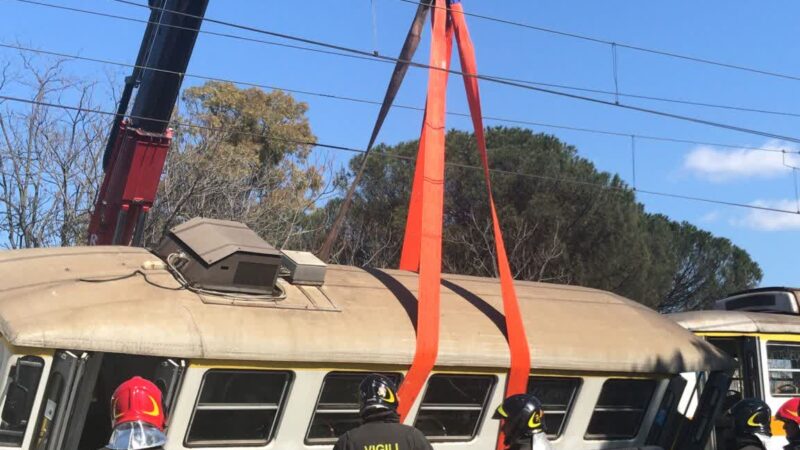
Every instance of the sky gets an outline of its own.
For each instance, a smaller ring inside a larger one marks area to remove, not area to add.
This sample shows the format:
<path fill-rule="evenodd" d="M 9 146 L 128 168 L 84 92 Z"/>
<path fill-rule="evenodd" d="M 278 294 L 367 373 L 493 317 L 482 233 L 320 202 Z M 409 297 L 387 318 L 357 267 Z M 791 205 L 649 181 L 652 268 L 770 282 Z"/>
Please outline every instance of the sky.
<path fill-rule="evenodd" d="M 643 190 L 800 212 L 793 167 L 800 167 L 800 156 L 752 150 L 767 147 L 799 152 L 799 144 L 566 98 L 483 82 L 481 86 L 484 115 L 541 124 L 525 126 L 537 132 L 548 132 L 573 145 L 601 170 L 617 173 L 640 191 L 637 197 L 649 212 L 664 214 L 677 221 L 688 221 L 745 249 L 764 270 L 763 286 L 800 286 L 796 260 L 800 250 L 800 216 L 647 194 Z M 465 11 L 638 47 L 643 47 L 800 77 L 800 43 L 797 38 L 800 3 L 781 0 L 768 2 L 672 0 L 666 1 L 463 0 Z M 481 74 L 610 91 L 615 91 L 614 48 L 617 56 L 616 84 L 620 92 L 799 114 L 800 81 L 698 63 L 481 19 L 468 17 Z M 293 89 L 381 101 L 393 65 L 200 34 L 187 73 Z M 416 7 L 402 0 L 307 0 L 303 2 L 268 0 L 210 0 L 207 17 L 389 55 L 397 55 Z M 13 0 L 0 0 L 0 43 L 19 42 L 36 48 L 128 63 L 134 63 L 145 24 L 65 11 Z M 321 143 L 364 148 L 374 123 L 378 106 L 297 94 L 308 106 L 312 128 Z M 800 139 L 800 117 L 727 110 L 622 97 L 620 102 Z M 390 114 L 378 140 L 390 144 L 418 138 L 421 112 L 395 108 Z M 146 21 L 148 10 L 110 0 L 41 0 L 48 3 L 95 10 Z M 412 68 L 395 103 L 423 107 L 428 72 Z M 78 76 L 105 79 L 108 72 L 123 76 L 130 70 L 75 60 L 67 67 Z M 468 111 L 461 81 L 449 83 L 448 111 Z M 733 147 L 636 138 L 634 159 L 629 134 L 728 144 Z M 236 34 L 276 42 L 282 40 L 208 23 L 202 29 Z M 614 136 L 550 127 L 543 124 L 619 132 L 626 136 Z M 467 118 L 448 116 L 447 128 L 471 130 Z M 429 33 L 425 34 L 416 59 L 427 63 Z M 341 165 L 353 155 L 334 151 L 326 156 Z M 583 93 L 614 102 L 614 95 Z M 13 57 L 12 51 L 0 48 L 0 59 Z M 203 81 L 187 77 L 184 87 Z M 503 124 L 489 120 L 486 126 Z"/>

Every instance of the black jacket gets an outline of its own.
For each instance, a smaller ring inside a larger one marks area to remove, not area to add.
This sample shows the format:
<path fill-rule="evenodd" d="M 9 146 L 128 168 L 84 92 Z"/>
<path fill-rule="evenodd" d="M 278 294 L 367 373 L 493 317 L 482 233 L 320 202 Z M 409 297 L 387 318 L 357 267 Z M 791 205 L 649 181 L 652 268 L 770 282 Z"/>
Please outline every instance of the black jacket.
<path fill-rule="evenodd" d="M 342 435 L 334 446 L 334 450 L 433 450 L 431 445 L 423 434 L 416 428 L 398 423 L 397 415 L 390 416 L 369 420 L 361 426 L 349 431 Z"/>

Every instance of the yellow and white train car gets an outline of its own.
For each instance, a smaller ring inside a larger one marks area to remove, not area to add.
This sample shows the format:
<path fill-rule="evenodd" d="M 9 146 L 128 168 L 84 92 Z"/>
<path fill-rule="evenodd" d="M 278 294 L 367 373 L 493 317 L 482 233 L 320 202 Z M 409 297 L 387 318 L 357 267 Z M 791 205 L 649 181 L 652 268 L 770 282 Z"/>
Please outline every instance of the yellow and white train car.
<path fill-rule="evenodd" d="M 96 449 L 104 446 L 110 434 L 109 397 L 118 384 L 135 374 L 153 380 L 163 390 L 168 418 L 168 449 L 256 449 L 309 450 L 330 448 L 338 435 L 358 424 L 356 388 L 365 373 L 378 371 L 401 380 L 414 355 L 417 277 L 416 273 L 328 265 L 323 284 L 314 287 L 290 282 L 284 273 L 277 283 L 284 295 L 271 301 L 189 290 L 155 254 L 144 249 L 124 247 L 80 247 L 0 252 L 0 387 L 0 449 Z M 545 403 L 547 429 L 557 449 L 702 448 L 730 381 L 731 359 L 676 323 L 639 304 L 607 292 L 571 286 L 520 282 L 516 284 L 532 355 L 530 387 Z M 406 421 L 424 431 L 437 449 L 493 450 L 499 426 L 489 413 L 501 402 L 509 362 L 499 285 L 496 280 L 447 274 L 442 282 L 440 351 L 437 366 Z M 683 375 L 709 375 L 693 420 L 684 419 L 677 405 L 684 391 Z"/>
<path fill-rule="evenodd" d="M 733 294 L 716 302 L 715 310 L 681 313 L 670 315 L 682 326 L 702 337 L 734 358 L 738 362 L 730 388 L 740 393 L 743 398 L 756 398 L 765 401 L 774 412 L 789 398 L 800 397 L 800 289 L 786 288 L 761 288 Z M 773 420 L 772 429 L 776 444 L 783 441 L 784 432 L 780 422 Z"/>

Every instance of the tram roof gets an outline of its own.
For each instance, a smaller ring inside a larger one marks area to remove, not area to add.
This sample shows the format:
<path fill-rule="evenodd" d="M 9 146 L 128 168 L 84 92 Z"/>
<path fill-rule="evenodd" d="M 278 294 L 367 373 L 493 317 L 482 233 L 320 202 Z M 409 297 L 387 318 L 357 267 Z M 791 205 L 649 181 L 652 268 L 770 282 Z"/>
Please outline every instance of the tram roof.
<path fill-rule="evenodd" d="M 276 303 L 197 294 L 182 288 L 167 270 L 142 268 L 159 258 L 144 249 L 125 247 L 71 247 L 0 252 L 0 332 L 12 345 L 189 358 L 310 363 L 410 364 L 414 353 L 417 275 L 406 271 L 362 269 L 348 266 L 330 266 L 322 289 L 282 284 L 288 297 Z M 607 292 L 580 287 L 530 282 L 515 282 L 526 328 L 534 369 L 667 374 L 729 367 L 730 359 L 672 321 L 639 304 Z M 494 279 L 445 274 L 441 293 L 441 334 L 438 365 L 497 368 L 508 367 L 509 362 L 499 283 Z"/>
<path fill-rule="evenodd" d="M 668 316 L 690 331 L 697 332 L 770 333 L 784 333 L 791 334 L 796 333 L 800 334 L 800 316 L 787 314 L 759 312 L 736 310 L 709 310 L 707 311 L 696 311 L 672 314 Z"/>

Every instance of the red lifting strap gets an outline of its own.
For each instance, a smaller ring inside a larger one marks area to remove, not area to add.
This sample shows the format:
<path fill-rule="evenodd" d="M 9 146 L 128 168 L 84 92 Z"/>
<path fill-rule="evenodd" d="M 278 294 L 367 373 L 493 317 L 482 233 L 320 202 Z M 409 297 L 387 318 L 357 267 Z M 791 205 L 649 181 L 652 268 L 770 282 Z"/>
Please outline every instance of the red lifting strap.
<path fill-rule="evenodd" d="M 421 181 L 419 198 L 421 205 L 419 232 L 419 291 L 417 334 L 415 355 L 410 368 L 398 392 L 400 400 L 399 413 L 404 420 L 425 383 L 435 363 L 438 352 L 440 304 L 442 232 L 444 176 L 445 111 L 447 72 L 430 68 L 425 117 L 421 140 L 424 144 L 418 157 L 423 164 Z M 433 34 L 430 61 L 430 66 L 436 68 L 447 68 L 452 48 L 452 38 L 447 40 L 447 17 L 444 0 L 436 0 L 433 12 Z"/>
<path fill-rule="evenodd" d="M 417 352 L 406 380 L 398 395 L 403 399 L 401 413 L 403 418 L 413 404 L 434 364 L 438 348 L 440 272 L 441 268 L 441 244 L 443 213 L 444 103 L 447 72 L 431 69 L 427 104 L 412 190 L 400 265 L 403 270 L 420 271 L 419 314 Z M 510 369 L 506 389 L 506 396 L 526 392 L 530 367 L 530 352 L 492 193 L 477 77 L 471 76 L 478 73 L 473 46 L 460 3 L 454 2 L 450 6 L 445 36 L 446 42 L 444 46 L 436 41 L 442 37 L 436 23 L 440 22 L 442 1 L 436 1 L 431 66 L 449 68 L 453 32 L 458 44 L 462 70 L 477 142 L 483 165 L 493 226 L 510 354 Z M 436 51 L 441 51 L 442 46 L 446 48 L 448 57 L 445 65 L 437 65 Z M 428 166 L 436 161 L 436 172 Z M 502 448 L 502 435 L 497 448 Z M 438 79 L 443 73 L 445 81 Z M 420 354 L 421 348 L 429 352 Z M 434 98 L 440 96 L 441 104 Z M 437 342 L 426 342 L 433 338 Z"/>
<path fill-rule="evenodd" d="M 501 288 L 510 355 L 510 369 L 506 387 L 506 397 L 526 392 L 531 364 L 529 347 L 510 268 L 493 196 L 490 178 L 478 83 L 478 79 L 471 75 L 478 74 L 474 49 L 464 17 L 462 5 L 457 3 L 451 6 L 451 16 L 458 45 L 464 81 L 477 142 L 483 166 L 492 218 Z M 501 435 L 497 448 L 502 448 L 503 440 Z"/>

